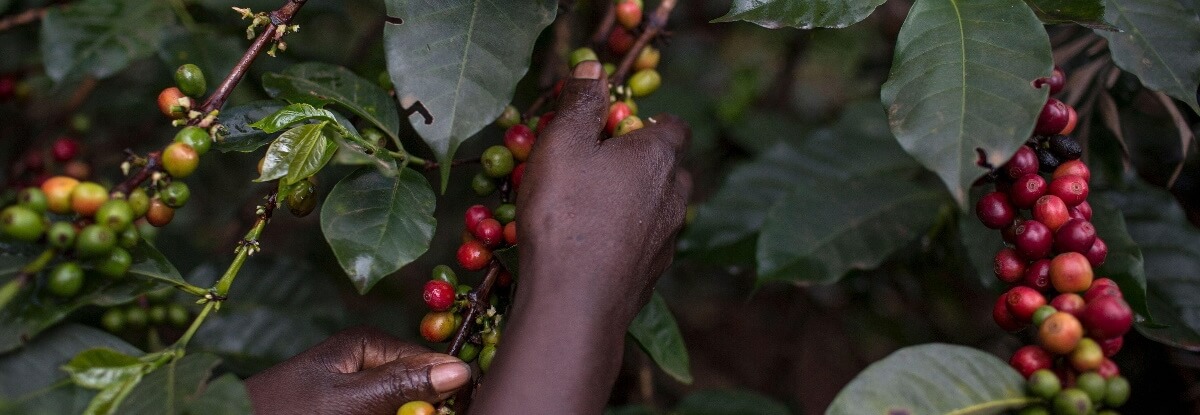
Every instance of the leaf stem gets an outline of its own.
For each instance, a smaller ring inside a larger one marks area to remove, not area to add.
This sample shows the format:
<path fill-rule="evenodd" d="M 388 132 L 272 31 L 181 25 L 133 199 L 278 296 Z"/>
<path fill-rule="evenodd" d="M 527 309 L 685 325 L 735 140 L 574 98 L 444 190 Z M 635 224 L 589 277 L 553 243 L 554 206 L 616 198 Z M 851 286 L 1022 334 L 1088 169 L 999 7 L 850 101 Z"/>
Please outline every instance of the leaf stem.
<path fill-rule="evenodd" d="M 257 208 L 257 217 L 255 223 L 240 242 L 236 250 L 237 254 L 229 267 L 214 287 L 215 294 L 220 297 L 226 297 L 235 278 L 248 257 L 260 250 L 258 239 L 277 206 L 277 190 L 272 190 L 266 198 L 267 202 Z"/>
<path fill-rule="evenodd" d="M 31 281 L 36 274 L 42 271 L 57 254 L 57 249 L 53 248 L 47 248 L 33 260 L 24 266 L 14 278 L 0 287 L 0 309 L 3 309 L 16 295 L 21 289 Z"/>
<path fill-rule="evenodd" d="M 176 354 L 176 358 L 182 357 L 186 350 L 186 346 L 197 331 L 208 315 L 211 312 L 216 308 L 219 302 L 214 301 L 206 304 L 197 317 L 193 321 L 187 330 L 172 347 L 179 351 Z"/>

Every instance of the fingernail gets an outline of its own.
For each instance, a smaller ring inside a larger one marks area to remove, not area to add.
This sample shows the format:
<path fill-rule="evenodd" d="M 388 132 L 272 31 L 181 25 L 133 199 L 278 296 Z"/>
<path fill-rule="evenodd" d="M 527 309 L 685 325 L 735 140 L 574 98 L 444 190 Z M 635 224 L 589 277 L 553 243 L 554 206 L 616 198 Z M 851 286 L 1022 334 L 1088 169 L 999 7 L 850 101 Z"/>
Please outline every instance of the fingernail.
<path fill-rule="evenodd" d="M 573 72 L 573 77 L 577 79 L 599 79 L 603 71 L 602 65 L 597 61 L 585 61 L 577 64 Z"/>
<path fill-rule="evenodd" d="M 465 385 L 470 377 L 470 368 L 466 364 L 458 362 L 444 363 L 433 367 L 430 371 L 430 380 L 433 387 L 438 394 L 456 390 Z"/>

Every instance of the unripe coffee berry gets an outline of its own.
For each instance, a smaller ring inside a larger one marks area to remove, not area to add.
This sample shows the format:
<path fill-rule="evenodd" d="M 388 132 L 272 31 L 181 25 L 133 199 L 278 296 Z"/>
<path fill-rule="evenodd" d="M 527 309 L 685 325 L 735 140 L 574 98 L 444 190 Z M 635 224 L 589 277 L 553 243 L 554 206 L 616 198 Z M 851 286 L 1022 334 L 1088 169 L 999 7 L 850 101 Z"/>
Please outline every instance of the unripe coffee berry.
<path fill-rule="evenodd" d="M 59 162 L 65 162 L 75 158 L 78 154 L 80 146 L 79 141 L 73 138 L 64 136 L 58 138 L 52 143 L 51 152 L 55 160 Z"/>
<path fill-rule="evenodd" d="M 1051 283 L 1056 290 L 1063 293 L 1073 293 L 1084 292 L 1091 286 L 1093 279 L 1093 271 L 1086 257 L 1076 252 L 1067 252 L 1055 256 L 1051 263 L 1050 275 Z"/>
<path fill-rule="evenodd" d="M 123 277 L 131 267 L 132 263 L 132 257 L 130 253 L 124 249 L 117 247 L 112 249 L 108 255 L 96 263 L 96 270 L 102 275 L 115 279 Z"/>
<path fill-rule="evenodd" d="M 1092 371 L 1085 371 L 1076 378 L 1076 382 L 1074 387 L 1085 392 L 1093 404 L 1097 404 L 1102 402 L 1107 384 L 1106 380 L 1096 372 Z"/>
<path fill-rule="evenodd" d="M 124 316 L 128 327 L 139 328 L 145 326 L 148 321 L 148 314 L 145 309 L 135 305 L 133 305 L 126 308 Z"/>
<path fill-rule="evenodd" d="M 0 230 L 5 235 L 13 239 L 25 242 L 35 242 L 40 239 L 46 230 L 46 224 L 43 215 L 27 207 L 18 205 L 6 207 L 0 214 Z"/>
<path fill-rule="evenodd" d="M 1039 307 L 1046 305 L 1046 300 L 1042 294 L 1031 288 L 1023 286 L 1017 286 L 1012 288 L 1004 294 L 1009 311 L 1016 321 L 1023 323 L 1027 323 L 1031 321 L 1034 313 Z"/>
<path fill-rule="evenodd" d="M 1098 339 L 1108 339 L 1122 336 L 1132 327 L 1133 313 L 1128 304 L 1121 297 L 1103 296 L 1088 302 L 1081 314 L 1080 319 L 1091 336 Z"/>
<path fill-rule="evenodd" d="M 465 269 L 471 271 L 477 271 L 485 268 L 492 257 L 491 251 L 485 246 L 477 241 L 469 241 L 462 244 L 459 248 L 456 254 L 456 258 L 460 266 Z"/>
<path fill-rule="evenodd" d="M 1023 377 L 1028 379 L 1035 371 L 1049 369 L 1053 363 L 1053 357 L 1044 349 L 1035 345 L 1027 345 L 1018 349 L 1013 355 L 1010 360 L 1010 366 L 1019 372 Z"/>
<path fill-rule="evenodd" d="M 479 365 L 481 370 L 485 372 L 489 370 L 496 353 L 496 345 L 487 345 L 482 348 L 479 354 Z"/>
<path fill-rule="evenodd" d="M 74 226 L 68 222 L 54 222 L 49 228 L 47 232 L 47 241 L 50 246 L 61 249 L 67 249 L 73 246 L 77 232 Z"/>
<path fill-rule="evenodd" d="M 1076 347 L 1069 356 L 1069 360 L 1073 368 L 1080 372 L 1084 372 L 1097 369 L 1100 365 L 1105 357 L 1099 344 L 1094 340 L 1084 336 Z"/>
<path fill-rule="evenodd" d="M 1034 130 L 1035 135 L 1049 136 L 1059 134 L 1066 126 L 1069 120 L 1069 116 L 1066 104 L 1054 98 L 1049 98 L 1039 115 Z"/>
<path fill-rule="evenodd" d="M 202 96 L 206 91 L 206 81 L 202 71 L 197 65 L 188 63 L 178 67 L 174 75 L 175 81 L 181 92 L 189 96 L 196 97 Z"/>
<path fill-rule="evenodd" d="M 451 308 L 455 299 L 454 286 L 446 281 L 436 280 L 430 280 L 424 285 L 423 294 L 423 298 L 428 307 L 434 311 L 445 311 Z"/>
<path fill-rule="evenodd" d="M 78 233 L 75 243 L 75 252 L 79 257 L 86 258 L 94 258 L 108 255 L 115 246 L 117 242 L 115 233 L 110 229 L 104 226 L 97 224 L 93 224 L 85 227 Z"/>
<path fill-rule="evenodd" d="M 1047 291 L 1051 286 L 1049 275 L 1051 261 L 1048 259 L 1040 259 L 1030 264 L 1026 269 L 1021 281 L 1022 284 L 1041 292 Z"/>
<path fill-rule="evenodd" d="M 96 212 L 95 217 L 95 222 L 105 226 L 114 231 L 121 231 L 130 226 L 134 218 L 134 213 L 128 202 L 124 200 L 115 199 L 104 202 Z"/>
<path fill-rule="evenodd" d="M 499 221 L 493 218 L 486 218 L 479 222 L 472 233 L 476 240 L 488 247 L 494 247 L 500 244 L 503 240 L 503 228 Z"/>
<path fill-rule="evenodd" d="M 186 110 L 182 104 L 188 101 L 180 101 L 186 98 L 185 94 L 178 88 L 174 87 L 170 87 L 162 90 L 157 98 L 157 103 L 161 113 L 170 118 L 175 119 L 183 118 L 186 114 Z"/>
<path fill-rule="evenodd" d="M 57 265 L 50 271 L 47 282 L 47 288 L 50 293 L 56 296 L 64 298 L 72 297 L 78 293 L 82 287 L 84 282 L 84 274 L 82 269 L 76 262 L 68 262 Z"/>
<path fill-rule="evenodd" d="M 420 324 L 420 332 L 423 338 L 428 341 L 434 343 L 445 341 L 452 335 L 456 328 L 454 314 L 449 312 L 443 311 L 441 312 L 429 312 L 423 318 Z"/>
<path fill-rule="evenodd" d="M 101 326 L 111 333 L 118 333 L 125 327 L 124 314 L 120 308 L 110 308 L 101 316 Z"/>
<path fill-rule="evenodd" d="M 404 404 L 397 410 L 396 415 L 435 415 L 437 412 L 435 407 L 430 403 L 422 401 L 411 401 Z"/>
<path fill-rule="evenodd" d="M 514 159 L 522 162 L 527 160 L 535 141 L 534 132 L 524 125 L 518 125 L 511 127 L 505 132 L 504 139 L 504 146 L 509 149 Z"/>
<path fill-rule="evenodd" d="M 307 180 L 302 180 L 292 185 L 291 189 L 286 198 L 286 203 L 290 212 L 297 217 L 304 217 L 314 211 L 318 201 L 318 197 L 316 193 L 316 186 L 312 177 Z M 176 183 L 183 184 L 182 182 L 174 182 L 172 185 Z"/>
<path fill-rule="evenodd" d="M 145 216 L 147 222 L 156 227 L 161 227 L 170 223 L 174 215 L 174 209 L 168 206 L 159 199 L 153 199 L 150 203 Z"/>
<path fill-rule="evenodd" d="M 656 48 L 650 45 L 646 45 L 639 54 L 634 63 L 634 67 L 636 70 L 649 69 L 653 69 L 657 67 L 661 57 L 661 52 Z"/>
<path fill-rule="evenodd" d="M 610 136 L 614 135 L 616 128 L 620 121 L 633 114 L 632 111 L 628 104 L 622 101 L 617 101 L 609 105 L 608 114 L 606 119 L 605 132 Z"/>
<path fill-rule="evenodd" d="M 1044 178 L 1037 174 L 1028 174 L 1017 178 L 1009 192 L 1011 202 L 1016 208 L 1027 209 L 1033 207 L 1037 200 L 1045 194 L 1047 190 L 1047 183 Z"/>
<path fill-rule="evenodd" d="M 167 307 L 167 321 L 174 326 L 179 327 L 185 326 L 190 320 L 190 313 L 182 304 L 169 304 Z"/>
<path fill-rule="evenodd" d="M 1033 395 L 1044 399 L 1048 399 L 1052 398 L 1061 391 L 1061 383 L 1057 376 L 1050 369 L 1039 369 L 1031 374 L 1028 378 L 1027 385 L 1029 392 Z"/>
<path fill-rule="evenodd" d="M 657 90 L 661 84 L 661 75 L 654 69 L 644 69 L 636 72 L 629 79 L 628 84 L 631 93 L 633 97 L 643 97 L 649 95 Z"/>
<path fill-rule="evenodd" d="M 976 204 L 976 213 L 978 217 L 985 226 L 992 229 L 1001 229 L 1013 222 L 1015 215 L 1015 211 L 1008 197 L 1005 193 L 996 191 L 984 195 Z"/>
<path fill-rule="evenodd" d="M 599 60 L 598 56 L 591 48 L 585 47 L 581 47 L 572 51 L 569 56 L 569 65 L 573 68 L 583 61 L 595 61 Z"/>
<path fill-rule="evenodd" d="M 1130 384 L 1126 378 L 1120 376 L 1116 376 L 1107 380 L 1103 401 L 1106 406 L 1115 408 L 1123 406 L 1129 398 L 1130 392 Z"/>
<path fill-rule="evenodd" d="M 45 194 L 40 188 L 34 187 L 30 187 L 21 190 L 18 194 L 17 199 L 19 205 L 30 209 L 38 213 L 45 213 L 48 209 L 48 201 Z"/>
<path fill-rule="evenodd" d="M 495 209 L 494 216 L 497 221 L 502 224 L 506 224 L 515 220 L 517 210 L 515 205 L 510 203 L 502 204 Z"/>
<path fill-rule="evenodd" d="M 161 155 L 161 159 L 164 170 L 176 179 L 181 179 L 186 177 L 193 173 L 197 167 L 199 162 L 199 155 L 196 150 L 189 145 L 177 142 L 169 145 L 164 149 Z"/>
<path fill-rule="evenodd" d="M 1069 211 L 1065 203 L 1059 197 L 1052 195 L 1046 195 L 1039 198 L 1035 204 L 1032 211 L 1033 216 L 1037 221 L 1041 222 L 1051 230 L 1056 230 L 1070 219 Z"/>
<path fill-rule="evenodd" d="M 1074 252 L 1084 254 L 1088 252 L 1096 239 L 1096 235 L 1095 228 L 1090 222 L 1078 219 L 1070 219 L 1055 232 L 1055 250 L 1059 252 Z"/>
<path fill-rule="evenodd" d="M 490 147 L 484 151 L 481 157 L 481 164 L 486 175 L 493 178 L 500 178 L 509 175 L 512 171 L 514 167 L 514 160 L 513 153 L 507 148 L 503 146 L 498 145 Z"/>
<path fill-rule="evenodd" d="M 1083 335 L 1083 329 L 1078 319 L 1071 315 L 1060 311 L 1049 316 L 1038 329 L 1038 343 L 1050 353 L 1061 355 L 1069 353 L 1075 349 Z"/>
<path fill-rule="evenodd" d="M 1078 205 L 1086 200 L 1089 193 L 1088 183 L 1082 177 L 1071 175 L 1056 178 L 1051 181 L 1049 189 L 1049 193 L 1058 197 L 1069 207 Z"/>
<path fill-rule="evenodd" d="M 84 182 L 76 186 L 71 194 L 71 206 L 73 211 L 82 216 L 89 217 L 94 215 L 97 211 L 109 198 L 108 191 L 102 186 L 96 183 L 90 182 Z"/>
<path fill-rule="evenodd" d="M 1064 293 L 1057 296 L 1051 300 L 1050 305 L 1059 311 L 1071 314 L 1077 317 L 1079 316 L 1086 304 L 1084 299 L 1080 295 L 1073 293 Z"/>
<path fill-rule="evenodd" d="M 626 117 L 618 123 L 614 131 L 614 136 L 622 136 L 645 127 L 642 121 L 638 116 L 632 115 Z"/>
<path fill-rule="evenodd" d="M 46 197 L 48 210 L 54 213 L 61 214 L 67 214 L 71 212 L 71 194 L 80 182 L 76 179 L 64 176 L 56 176 L 48 179 L 40 185 L 42 191 Z"/>
<path fill-rule="evenodd" d="M 466 230 L 469 232 L 473 232 L 478 223 L 484 219 L 491 218 L 492 214 L 488 208 L 482 205 L 473 205 L 466 209 L 464 216 L 464 222 L 466 226 Z"/>
<path fill-rule="evenodd" d="M 149 208 L 150 199 L 146 192 L 141 188 L 135 188 L 126 198 L 134 215 L 135 219 L 144 216 Z"/>
<path fill-rule="evenodd" d="M 186 126 L 177 133 L 174 138 L 175 142 L 183 143 L 192 147 L 198 155 L 204 155 L 211 148 L 212 142 L 208 132 L 201 128 L 193 126 Z"/>
<path fill-rule="evenodd" d="M 432 271 L 431 279 L 446 282 L 452 286 L 456 286 L 458 283 L 456 275 L 452 268 L 446 265 L 442 264 L 434 267 Z"/>
<path fill-rule="evenodd" d="M 1034 260 L 1043 258 L 1049 255 L 1052 247 L 1053 238 L 1051 230 L 1047 226 L 1036 220 L 1026 220 L 1015 229 L 1015 244 L 1017 252 L 1024 258 L 1030 260 Z"/>
<path fill-rule="evenodd" d="M 1033 150 L 1025 146 L 1021 146 L 1007 163 L 1003 167 L 1010 178 L 1015 179 L 1028 174 L 1037 174 L 1039 167 L 1039 163 L 1037 156 Z"/>
<path fill-rule="evenodd" d="M 494 180 L 486 175 L 482 172 L 478 172 L 473 176 L 470 184 L 473 191 L 480 196 L 487 196 L 496 191 L 497 186 Z"/>
<path fill-rule="evenodd" d="M 1031 321 L 1034 326 L 1040 326 L 1045 320 L 1045 319 L 1054 314 L 1057 310 L 1053 307 L 1049 305 L 1044 305 L 1037 308 L 1034 312 L 1032 316 Z"/>

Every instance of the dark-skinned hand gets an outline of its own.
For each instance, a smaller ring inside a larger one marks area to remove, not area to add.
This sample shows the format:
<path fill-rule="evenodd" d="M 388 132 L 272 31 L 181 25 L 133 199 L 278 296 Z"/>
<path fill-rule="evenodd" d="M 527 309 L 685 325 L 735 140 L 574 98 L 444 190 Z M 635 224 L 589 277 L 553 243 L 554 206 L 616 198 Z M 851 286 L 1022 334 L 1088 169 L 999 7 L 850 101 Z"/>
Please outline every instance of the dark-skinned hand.
<path fill-rule="evenodd" d="M 395 414 L 398 407 L 411 400 L 434 402 L 447 398 L 470 379 L 470 368 L 460 360 L 448 355 L 432 352 L 425 347 L 405 342 L 372 328 L 354 328 L 339 333 L 308 350 L 245 381 L 256 414 Z"/>

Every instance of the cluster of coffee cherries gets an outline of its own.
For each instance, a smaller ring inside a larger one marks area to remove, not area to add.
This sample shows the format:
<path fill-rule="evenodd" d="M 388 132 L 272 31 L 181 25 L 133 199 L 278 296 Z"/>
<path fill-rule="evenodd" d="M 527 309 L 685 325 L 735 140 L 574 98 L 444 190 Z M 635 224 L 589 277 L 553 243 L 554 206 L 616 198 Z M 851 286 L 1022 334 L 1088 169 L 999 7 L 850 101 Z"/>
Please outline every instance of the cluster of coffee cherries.
<path fill-rule="evenodd" d="M 32 148 L 26 151 L 9 166 L 9 176 L 7 180 L 7 187 L 13 190 L 31 186 L 39 186 L 48 179 L 57 174 L 68 176 L 81 180 L 87 180 L 91 174 L 91 168 L 89 164 L 81 159 L 82 143 L 74 135 L 77 131 L 63 135 L 54 140 L 48 148 L 40 147 Z M 86 117 L 82 116 L 75 119 L 83 123 L 87 123 Z"/>
<path fill-rule="evenodd" d="M 170 287 L 164 287 L 138 297 L 133 303 L 109 308 L 101 316 L 100 324 L 106 330 L 115 334 L 133 333 L 137 330 L 168 326 L 177 328 L 186 326 L 191 320 L 190 312 L 184 305 L 172 302 L 176 290 Z"/>
<path fill-rule="evenodd" d="M 1036 343 L 1022 347 L 1014 354 L 1009 363 L 1028 380 L 1029 392 L 1045 402 L 1023 409 L 1022 414 L 1082 415 L 1123 405 L 1130 395 L 1129 384 L 1111 358 L 1123 346 L 1123 335 L 1132 327 L 1133 314 L 1116 283 L 1107 278 L 1096 278 L 1093 270 L 1104 262 L 1109 250 L 1091 223 L 1092 209 L 1088 202 L 1090 171 L 1080 159 L 1080 144 L 1068 135 L 1074 128 L 1074 109 L 1051 97 L 1039 117 L 1034 137 L 993 175 L 996 190 L 983 196 L 976 205 L 976 213 L 985 226 L 1000 230 L 1006 245 L 993 257 L 996 278 L 1011 287 L 997 299 L 993 309 L 994 321 L 1004 329 L 1013 333 L 1031 326 Z M 1052 95 L 1060 91 L 1065 79 L 1061 69 L 1056 68 L 1053 77 L 1039 80 L 1034 85 L 1048 84 Z"/>

